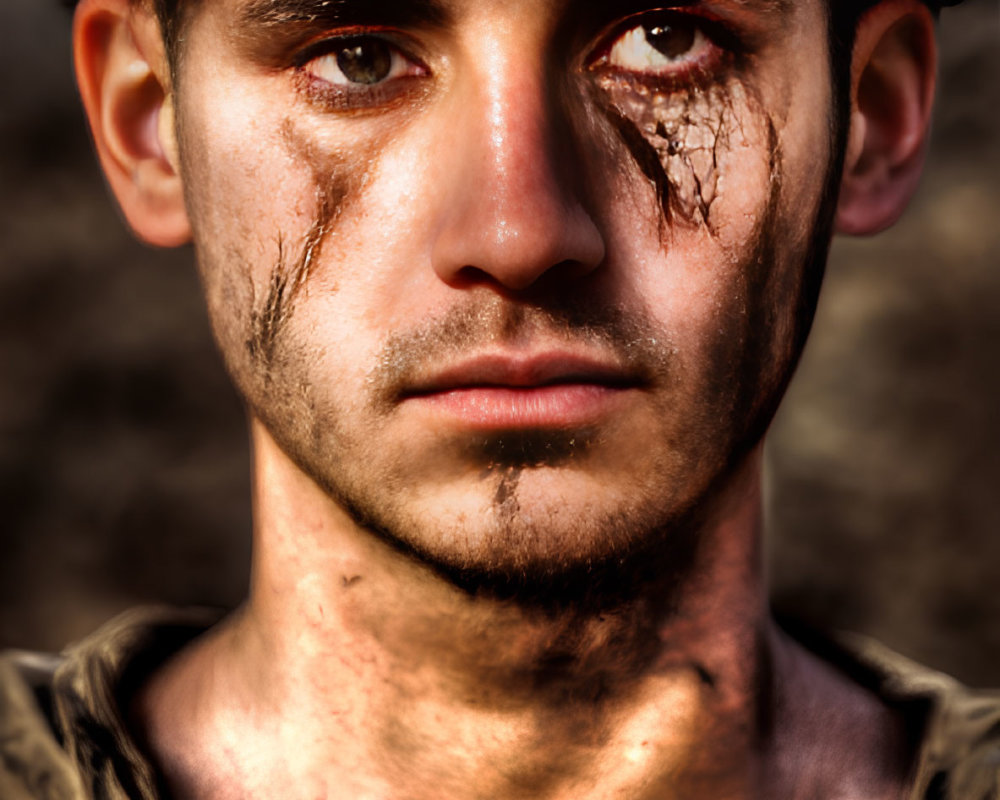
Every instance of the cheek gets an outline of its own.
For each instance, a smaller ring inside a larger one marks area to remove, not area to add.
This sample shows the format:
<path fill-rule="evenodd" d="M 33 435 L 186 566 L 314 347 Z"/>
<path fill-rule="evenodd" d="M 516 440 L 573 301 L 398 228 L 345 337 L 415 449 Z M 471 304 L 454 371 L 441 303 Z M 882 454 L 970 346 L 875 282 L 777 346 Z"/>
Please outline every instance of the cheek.
<path fill-rule="evenodd" d="M 657 206 L 642 206 L 649 189 L 633 186 L 629 228 L 618 234 L 617 252 L 641 251 L 638 263 L 621 267 L 637 273 L 643 299 L 675 334 L 673 339 L 707 344 L 718 335 L 731 337 L 743 322 L 755 285 L 782 266 L 761 257 L 761 239 L 774 223 L 781 197 L 782 151 L 770 118 L 761 105 L 737 80 L 710 88 L 658 94 L 619 77 L 602 77 L 597 99 L 618 140 L 612 151 L 618 176 L 639 173 L 655 191 Z M 632 169 L 622 169 L 622 162 L 631 162 Z"/>
<path fill-rule="evenodd" d="M 256 103 L 235 93 L 222 104 L 218 97 L 200 96 L 194 91 L 186 94 L 182 116 L 181 158 L 198 256 L 215 333 L 232 372 L 245 379 L 248 373 L 270 370 L 281 353 L 287 327 L 325 260 L 322 255 L 336 235 L 344 210 L 351 206 L 364 183 L 369 156 L 360 144 L 333 140 L 322 126 L 297 125 L 279 104 Z M 326 290 L 336 291 L 339 275 L 323 275 Z M 213 111 L 225 106 L 225 115 Z"/>
<path fill-rule="evenodd" d="M 641 253 L 637 273 L 641 298 L 678 348 L 678 359 L 688 388 L 703 399 L 706 418 L 725 419 L 748 431 L 765 416 L 796 358 L 804 316 L 803 275 L 819 266 L 812 262 L 810 238 L 816 230 L 829 149 L 827 110 L 817 104 L 788 125 L 791 96 L 766 101 L 736 80 L 701 90 L 662 95 L 607 77 L 599 87 L 604 112 L 620 142 L 618 160 L 632 160 L 632 175 L 640 174 L 655 190 L 657 205 L 634 214 L 629 237 L 622 235 L 615 249 Z"/>
<path fill-rule="evenodd" d="M 606 115 L 643 173 L 655 186 L 664 221 L 669 224 L 703 227 L 714 236 L 727 221 L 740 221 L 742 215 L 754 212 L 754 202 L 767 195 L 776 157 L 769 135 L 770 117 L 738 80 L 730 80 L 729 84 L 667 92 L 655 92 L 624 77 L 602 76 L 598 82 Z"/>

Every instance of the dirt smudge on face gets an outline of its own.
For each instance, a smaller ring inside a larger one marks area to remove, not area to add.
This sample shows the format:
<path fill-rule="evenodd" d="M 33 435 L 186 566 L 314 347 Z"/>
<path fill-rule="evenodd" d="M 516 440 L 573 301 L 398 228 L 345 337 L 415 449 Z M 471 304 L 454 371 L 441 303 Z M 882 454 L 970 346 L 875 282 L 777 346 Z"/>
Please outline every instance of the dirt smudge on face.
<path fill-rule="evenodd" d="M 286 237 L 279 232 L 277 239 L 277 257 L 262 301 L 257 303 L 255 286 L 251 285 L 252 303 L 246 346 L 250 358 L 265 368 L 265 374 L 269 374 L 277 353 L 277 344 L 284 328 L 293 315 L 298 296 L 310 280 L 327 241 L 356 187 L 362 182 L 340 154 L 323 152 L 296 130 L 290 119 L 282 125 L 282 138 L 290 154 L 298 162 L 307 164 L 312 171 L 315 190 L 315 202 L 310 225 L 295 247 L 290 246 Z"/>
<path fill-rule="evenodd" d="M 528 430 L 499 431 L 483 438 L 470 445 L 468 456 L 471 460 L 489 463 L 484 471 L 483 478 L 500 471 L 505 474 L 509 471 L 560 465 L 584 455 L 592 444 L 594 433 L 588 429 L 569 431 L 555 431 L 547 429 Z"/>
<path fill-rule="evenodd" d="M 277 262 L 272 270 L 264 301 L 258 307 L 255 301 L 250 318 L 250 333 L 246 343 L 249 354 L 254 360 L 268 366 L 273 362 L 277 340 L 284 326 L 292 316 L 297 296 L 309 279 L 344 194 L 340 187 L 332 187 L 327 191 L 319 191 L 314 219 L 293 258 L 283 236 L 279 234 L 277 243 L 278 253 Z"/>
<path fill-rule="evenodd" d="M 652 185 L 657 202 L 660 239 L 664 244 L 672 232 L 685 227 L 702 229 L 726 249 L 734 267 L 738 301 L 730 304 L 704 357 L 719 368 L 707 377 L 709 394 L 727 399 L 733 409 L 732 418 L 744 421 L 733 434 L 732 460 L 738 459 L 764 432 L 791 375 L 811 323 L 830 238 L 835 195 L 836 164 L 825 163 L 824 191 L 815 210 L 801 210 L 811 218 L 813 235 L 804 241 L 782 216 L 785 182 L 780 120 L 781 103 L 770 109 L 756 89 L 735 75 L 724 82 L 658 90 L 631 76 L 609 73 L 596 74 L 592 89 L 595 103 L 641 173 Z M 766 159 L 758 168 L 766 168 L 766 194 L 749 233 L 736 248 L 724 244 L 720 233 L 725 223 L 713 206 L 725 190 L 727 175 L 744 157 Z"/>
<path fill-rule="evenodd" d="M 716 231 L 711 208 L 719 193 L 723 157 L 730 146 L 733 132 L 743 132 L 736 104 L 747 96 L 738 81 L 701 88 L 696 87 L 673 91 L 657 91 L 628 76 L 605 74 L 598 77 L 594 91 L 599 106 L 644 175 L 653 185 L 662 214 L 661 235 L 667 225 L 682 222 L 694 226 L 704 225 L 713 235 Z"/>
<path fill-rule="evenodd" d="M 494 508 L 499 519 L 508 520 L 515 516 L 521 509 L 517 499 L 517 489 L 523 471 L 522 467 L 510 467 L 501 474 L 494 498 Z"/>

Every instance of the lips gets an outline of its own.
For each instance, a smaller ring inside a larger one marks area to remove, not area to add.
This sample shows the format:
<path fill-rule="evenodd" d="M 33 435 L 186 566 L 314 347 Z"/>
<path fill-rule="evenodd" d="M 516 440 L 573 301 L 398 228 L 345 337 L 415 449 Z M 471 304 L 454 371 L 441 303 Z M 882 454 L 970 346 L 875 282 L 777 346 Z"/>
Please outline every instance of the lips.
<path fill-rule="evenodd" d="M 482 355 L 434 370 L 405 389 L 401 395 L 401 402 L 464 427 L 483 429 L 557 428 L 564 429 L 594 424 L 613 412 L 628 392 L 641 388 L 641 379 L 613 361 L 561 352 L 548 352 L 529 355 L 499 353 Z"/>

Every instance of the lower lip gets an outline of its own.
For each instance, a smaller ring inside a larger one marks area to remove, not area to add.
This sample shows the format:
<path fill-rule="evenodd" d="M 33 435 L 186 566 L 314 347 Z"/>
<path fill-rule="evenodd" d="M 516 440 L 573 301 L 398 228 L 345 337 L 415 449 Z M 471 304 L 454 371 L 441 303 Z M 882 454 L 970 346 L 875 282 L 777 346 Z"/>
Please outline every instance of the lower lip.
<path fill-rule="evenodd" d="M 457 389 L 408 398 L 405 402 L 423 407 L 436 414 L 442 414 L 461 424 L 480 429 L 555 428 L 572 428 L 595 423 L 611 412 L 627 390 L 595 384 L 561 384 L 552 386 L 523 388 L 486 386 Z"/>

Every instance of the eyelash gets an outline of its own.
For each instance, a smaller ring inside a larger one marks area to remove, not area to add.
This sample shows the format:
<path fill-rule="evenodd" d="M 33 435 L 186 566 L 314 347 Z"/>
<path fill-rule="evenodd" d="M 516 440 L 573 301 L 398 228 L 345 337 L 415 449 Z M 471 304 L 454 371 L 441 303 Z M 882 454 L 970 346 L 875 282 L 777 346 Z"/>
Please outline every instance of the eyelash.
<path fill-rule="evenodd" d="M 657 91 L 669 91 L 710 82 L 726 66 L 726 62 L 739 56 L 745 48 L 728 27 L 719 21 L 706 15 L 674 9 L 655 9 L 635 14 L 618 21 L 596 39 L 584 64 L 584 68 L 593 73 L 613 75 Z M 625 69 L 608 62 L 613 49 L 631 31 L 651 27 L 657 24 L 667 26 L 675 25 L 690 26 L 704 41 L 705 53 L 678 67 L 659 73 Z"/>
<path fill-rule="evenodd" d="M 327 37 L 306 45 L 295 57 L 293 63 L 297 85 L 309 100 L 326 109 L 343 112 L 383 109 L 404 100 L 430 72 L 421 59 L 413 54 L 413 49 L 396 41 L 403 36 L 392 31 L 358 28 L 338 31 L 336 35 Z M 394 57 L 403 58 L 413 69 L 412 74 L 397 76 L 371 84 L 333 83 L 310 71 L 309 66 L 325 58 L 337 58 L 351 43 L 377 42 L 389 49 Z"/>
<path fill-rule="evenodd" d="M 596 74 L 610 74 L 656 91 L 671 91 L 710 81 L 722 67 L 724 59 L 740 53 L 740 43 L 724 24 L 705 15 L 674 9 L 654 9 L 637 13 L 619 20 L 594 40 L 583 63 L 584 71 Z M 360 112 L 386 109 L 402 102 L 424 87 L 423 79 L 432 73 L 414 51 L 418 48 L 404 34 L 391 30 L 359 27 L 347 29 L 308 44 L 293 58 L 297 86 L 309 100 L 324 109 L 336 112 Z M 708 52 L 677 68 L 658 73 L 627 69 L 608 62 L 613 49 L 632 31 L 659 25 L 691 27 L 701 37 Z M 333 83 L 310 71 L 309 66 L 326 57 L 336 58 L 353 42 L 379 42 L 412 67 L 411 74 L 387 78 L 371 84 Z"/>

